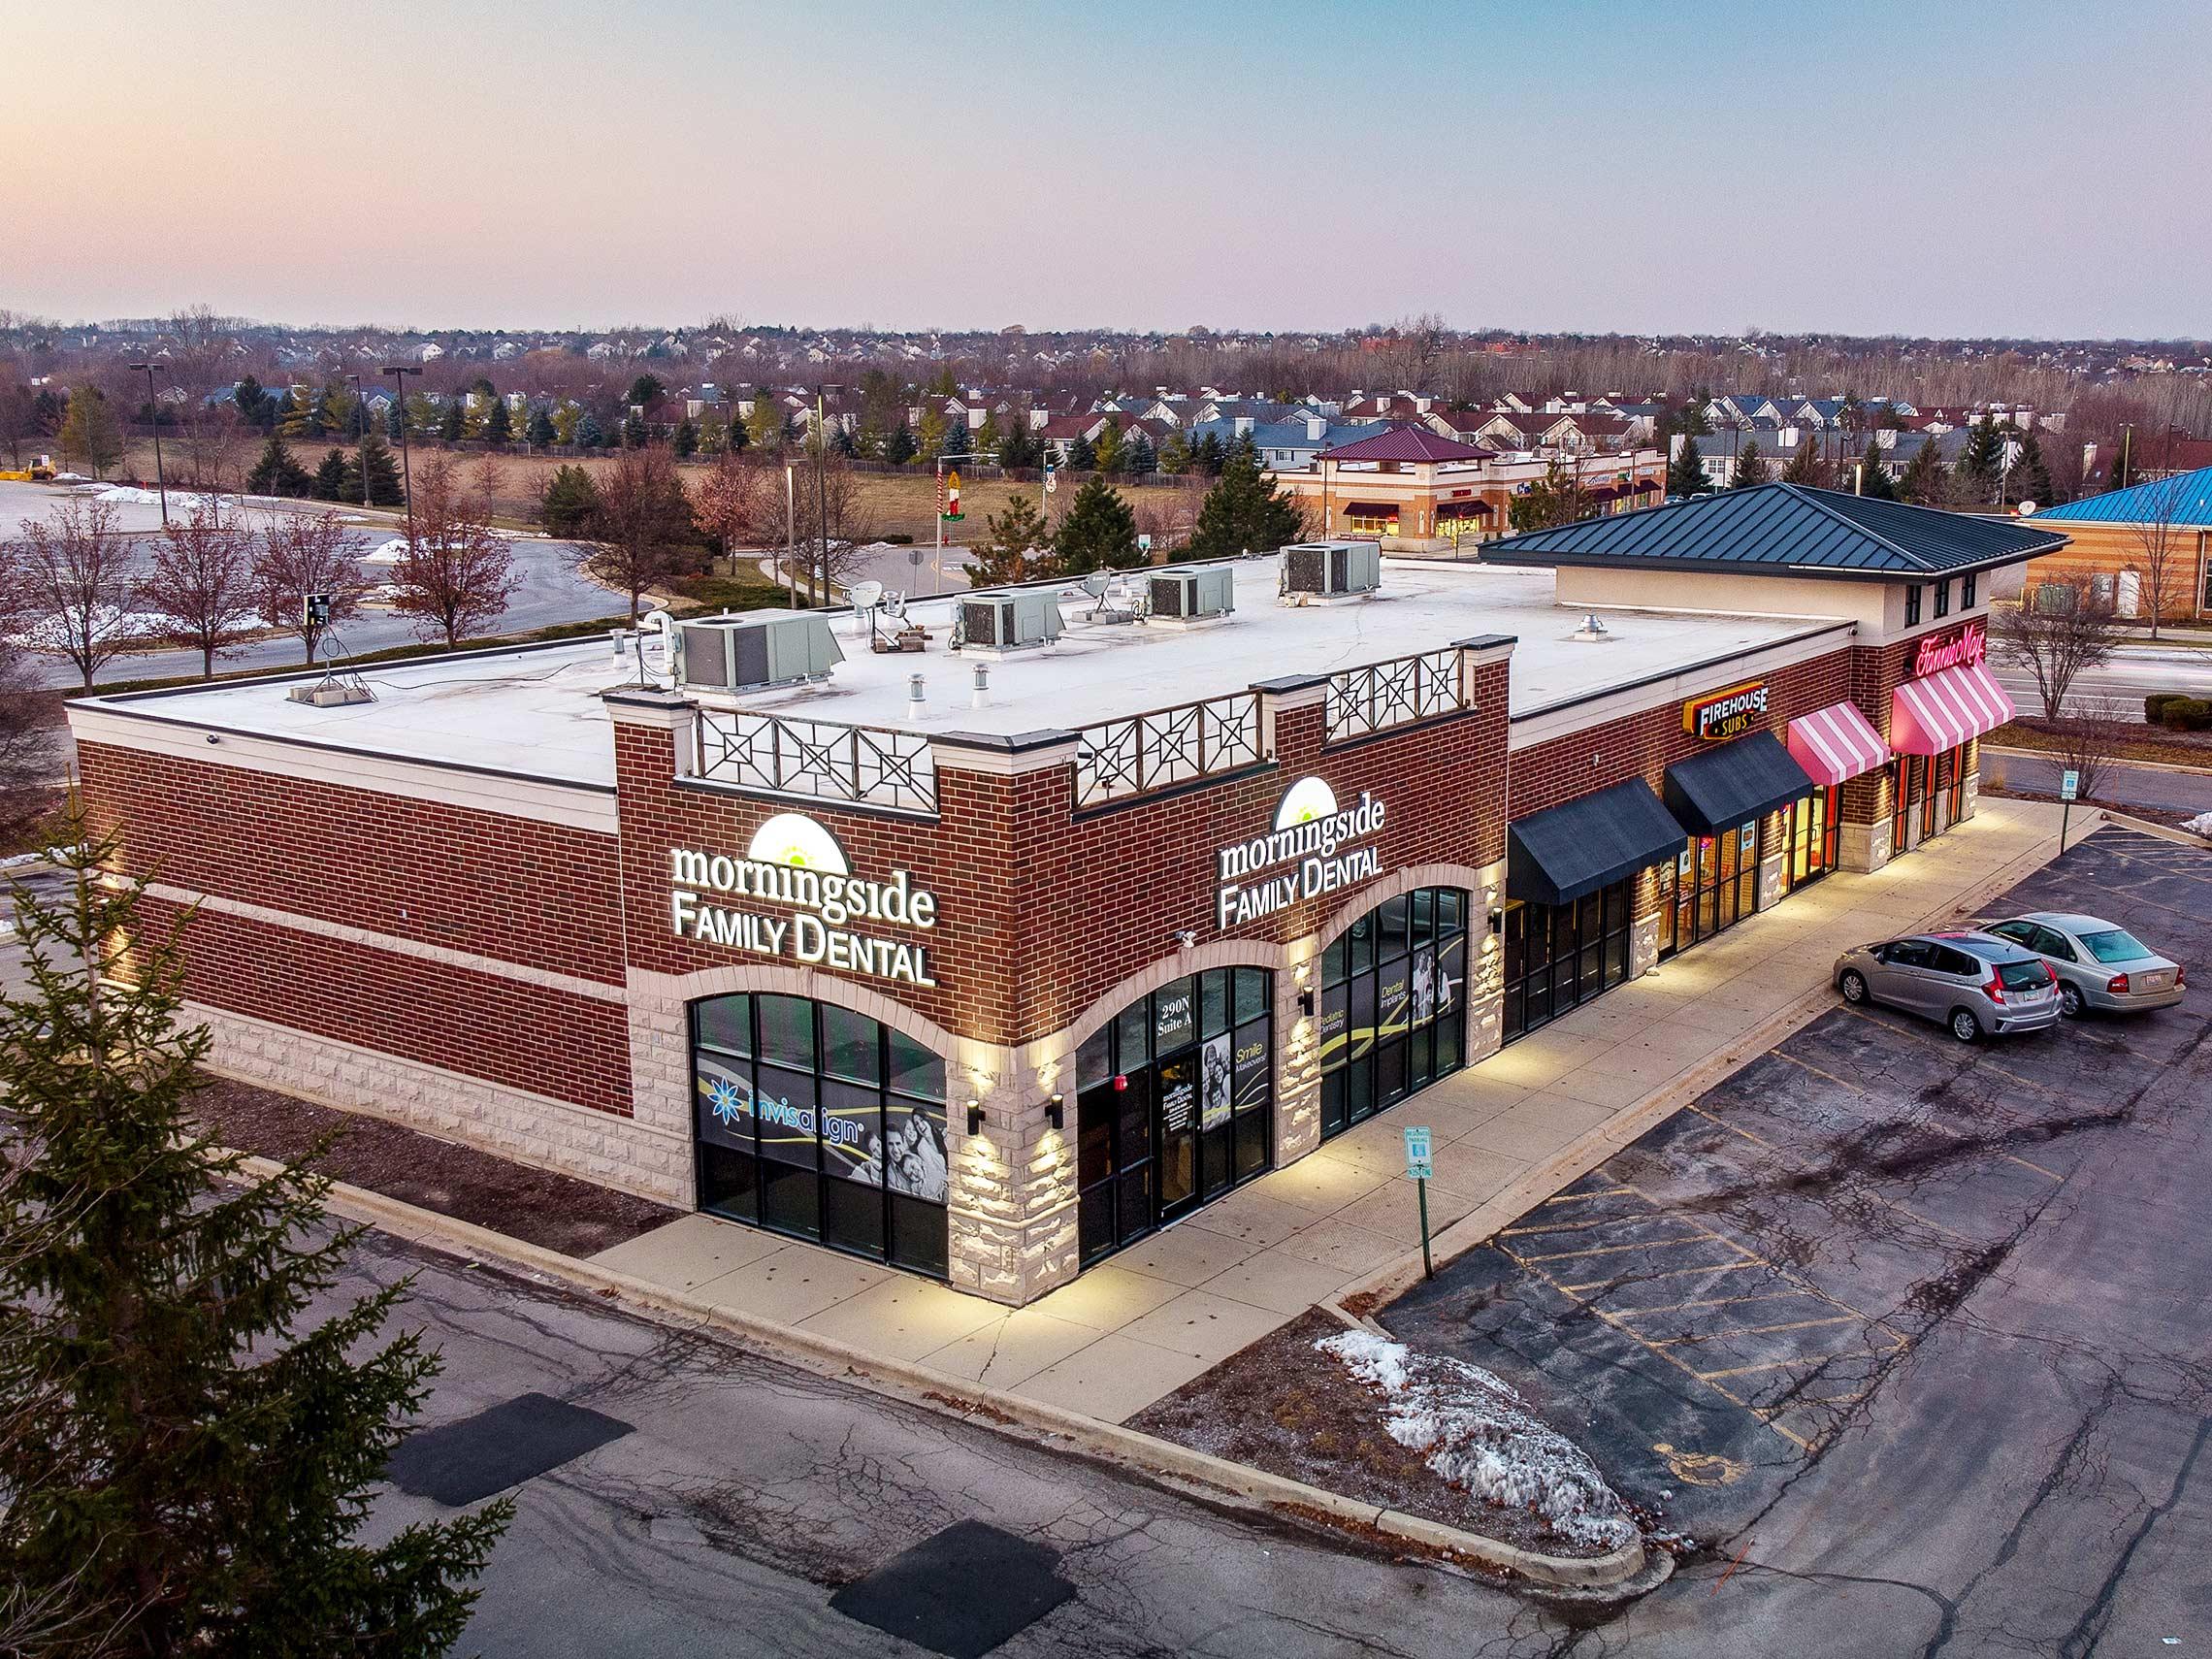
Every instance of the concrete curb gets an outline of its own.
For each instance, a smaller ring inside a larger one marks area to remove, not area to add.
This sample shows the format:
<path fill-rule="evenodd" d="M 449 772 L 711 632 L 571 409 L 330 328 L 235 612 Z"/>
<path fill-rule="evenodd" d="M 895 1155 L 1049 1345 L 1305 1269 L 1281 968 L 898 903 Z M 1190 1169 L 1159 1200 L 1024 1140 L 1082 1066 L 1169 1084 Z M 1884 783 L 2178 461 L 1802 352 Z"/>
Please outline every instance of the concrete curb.
<path fill-rule="evenodd" d="M 1356 1533 L 1376 1533 L 1451 1559 L 1513 1573 L 1541 1586 L 1600 1591 L 1635 1580 L 1649 1565 L 1642 1541 L 1597 1558 L 1546 1555 L 1190 1449 L 1134 1430 L 942 1374 L 916 1363 L 876 1355 L 843 1342 L 704 1303 L 688 1295 L 370 1190 L 333 1181 L 328 1207 L 334 1214 L 431 1248 L 517 1267 L 651 1314 L 669 1316 L 738 1337 L 787 1362 L 929 1409 L 999 1429 L 1017 1426 L 1156 1478 L 1187 1482 L 1259 1505 L 1289 1518 L 1322 1519 Z M 259 1179 L 283 1169 L 276 1160 L 242 1154 L 241 1169 Z"/>
<path fill-rule="evenodd" d="M 2116 757 L 2106 764 L 2120 768 L 2163 772 L 2184 775 L 2212 776 L 2212 766 L 2197 766 Z M 1985 744 L 1979 752 L 2001 759 L 2017 759 L 2046 762 L 2063 766 L 2063 757 L 2054 752 Z"/>
<path fill-rule="evenodd" d="M 1831 987 L 1820 985 L 1651 1092 L 1615 1119 L 1585 1133 L 1545 1163 L 1532 1168 L 1430 1241 L 1432 1258 L 1441 1266 L 1488 1242 L 1498 1229 L 1598 1166 L 1718 1083 L 1836 1004 Z M 1418 1249 L 1410 1251 L 1319 1303 L 1326 1312 L 1350 1324 L 1387 1338 L 1389 1334 L 1367 1311 L 1396 1299 L 1422 1279 L 1423 1264 Z M 1925 917 L 1920 927 L 1933 930 L 1980 910 L 1995 896 L 2059 855 L 2055 830 L 1970 889 L 1968 899 Z M 2186 843 L 2192 838 L 2165 831 Z"/>

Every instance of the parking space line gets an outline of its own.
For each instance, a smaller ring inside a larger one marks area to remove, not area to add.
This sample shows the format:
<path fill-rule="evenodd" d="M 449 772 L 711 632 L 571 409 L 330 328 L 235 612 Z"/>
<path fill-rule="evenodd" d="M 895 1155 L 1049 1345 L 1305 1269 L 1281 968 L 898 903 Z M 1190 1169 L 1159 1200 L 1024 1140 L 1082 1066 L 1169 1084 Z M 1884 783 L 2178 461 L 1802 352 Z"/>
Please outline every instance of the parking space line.
<path fill-rule="evenodd" d="M 1746 1255 L 1751 1253 L 1730 1239 L 1700 1230 L 1687 1237 L 1643 1241 L 1573 1251 L 1546 1252 L 1533 1258 L 1542 1260 L 1557 1261 L 1642 1250 L 1655 1251 L 1708 1242 L 1722 1244 Z"/>
<path fill-rule="evenodd" d="M 1563 1285 L 1558 1287 L 1570 1293 L 1604 1288 L 1625 1283 L 1644 1283 L 1691 1275 L 1726 1273 L 1772 1265 L 1762 1259 L 1754 1258 L 1740 1262 L 1636 1275 L 1630 1280 L 1602 1280 L 1574 1285 Z"/>
<path fill-rule="evenodd" d="M 1792 1288 L 1784 1290 L 1736 1297 L 1699 1299 L 1651 1308 L 1619 1311 L 1622 1317 L 1641 1317 L 1647 1315 L 1704 1308 L 1740 1306 L 1769 1300 L 1802 1298 L 1827 1300 L 1816 1293 Z"/>
<path fill-rule="evenodd" d="M 1589 1199 L 1616 1195 L 1633 1189 L 1622 1187 L 1615 1187 L 1589 1192 L 1555 1194 L 1544 1201 L 1544 1206 L 1584 1201 Z"/>
<path fill-rule="evenodd" d="M 1716 1370 L 1709 1372 L 1695 1372 L 1701 1381 L 1753 1374 L 1793 1367 L 1818 1368 L 1845 1355 L 1849 1350 L 1839 1350 L 1835 1353 L 1820 1355 L 1801 1355 L 1773 1361 Z"/>
<path fill-rule="evenodd" d="M 1650 1220 L 1653 1213 L 1649 1211 L 1637 1211 L 1581 1221 L 1565 1221 L 1535 1226 L 1518 1226 L 1500 1229 L 1496 1236 L 1501 1237 L 1538 1235 L 1582 1231 Z"/>
<path fill-rule="evenodd" d="M 1861 1322 L 1854 1316 L 1842 1315 L 1830 1317 L 1753 1327 L 1739 1327 L 1708 1333 L 1702 1332 L 1683 1337 L 1669 1339 L 1648 1339 L 1653 1347 L 1668 1347 L 1686 1342 L 1719 1341 L 1741 1336 L 1772 1334 L 1841 1324 L 1856 1324 Z"/>

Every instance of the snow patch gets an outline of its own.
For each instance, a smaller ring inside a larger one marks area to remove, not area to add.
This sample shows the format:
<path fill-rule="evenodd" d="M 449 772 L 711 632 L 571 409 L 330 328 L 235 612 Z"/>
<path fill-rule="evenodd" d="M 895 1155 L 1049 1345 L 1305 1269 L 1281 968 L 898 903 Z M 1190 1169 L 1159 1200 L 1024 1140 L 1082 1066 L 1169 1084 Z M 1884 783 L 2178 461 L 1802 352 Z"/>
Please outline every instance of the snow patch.
<path fill-rule="evenodd" d="M 2185 821 L 2181 827 L 2184 830 L 2201 836 L 2212 838 L 2212 812 L 2206 812 Z"/>
<path fill-rule="evenodd" d="M 1607 1550 L 1632 1544 L 1641 1535 L 1626 1507 L 1582 1449 L 1532 1415 L 1515 1390 L 1485 1369 L 1451 1357 L 1415 1352 L 1406 1346 L 1357 1329 L 1317 1340 L 1316 1349 L 1336 1358 L 1384 1404 L 1384 1430 L 1400 1445 L 1422 1455 L 1428 1467 L 1451 1485 L 1478 1493 L 1492 1503 L 1531 1511 L 1556 1536 L 1590 1549 Z"/>

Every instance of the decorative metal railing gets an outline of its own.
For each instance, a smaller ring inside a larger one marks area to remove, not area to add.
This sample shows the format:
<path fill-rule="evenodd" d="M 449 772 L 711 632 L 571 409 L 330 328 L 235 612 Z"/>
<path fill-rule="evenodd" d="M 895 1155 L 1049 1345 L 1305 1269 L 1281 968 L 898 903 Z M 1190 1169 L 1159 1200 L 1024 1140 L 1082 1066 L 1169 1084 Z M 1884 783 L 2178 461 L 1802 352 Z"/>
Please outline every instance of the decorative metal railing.
<path fill-rule="evenodd" d="M 1245 692 L 1081 728 L 1076 768 L 1076 805 L 1083 807 L 1159 790 L 1193 778 L 1238 769 L 1263 760 L 1257 694 Z"/>
<path fill-rule="evenodd" d="M 915 733 L 756 713 L 726 713 L 702 709 L 698 718 L 699 774 L 701 778 L 774 795 L 844 802 L 921 815 L 934 815 L 938 808 L 932 751 L 927 736 Z"/>
<path fill-rule="evenodd" d="M 1458 649 L 1448 648 L 1359 667 L 1330 675 L 1325 705 L 1325 741 L 1339 741 L 1452 712 L 1465 706 Z"/>

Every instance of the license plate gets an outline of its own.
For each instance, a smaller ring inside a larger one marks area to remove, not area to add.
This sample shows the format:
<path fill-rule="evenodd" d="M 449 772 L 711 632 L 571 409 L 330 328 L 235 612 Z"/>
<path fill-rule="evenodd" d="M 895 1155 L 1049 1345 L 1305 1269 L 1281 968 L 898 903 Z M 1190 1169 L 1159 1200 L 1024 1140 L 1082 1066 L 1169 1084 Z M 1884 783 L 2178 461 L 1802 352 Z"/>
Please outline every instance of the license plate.
<path fill-rule="evenodd" d="M 2143 974 L 2141 978 L 2141 988 L 2147 991 L 2161 991 L 2170 988 L 2172 981 L 2172 973 L 2166 969 Z"/>

